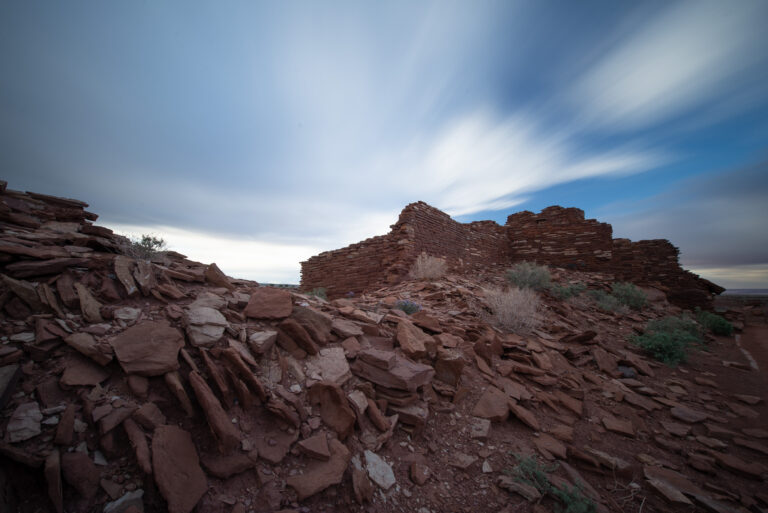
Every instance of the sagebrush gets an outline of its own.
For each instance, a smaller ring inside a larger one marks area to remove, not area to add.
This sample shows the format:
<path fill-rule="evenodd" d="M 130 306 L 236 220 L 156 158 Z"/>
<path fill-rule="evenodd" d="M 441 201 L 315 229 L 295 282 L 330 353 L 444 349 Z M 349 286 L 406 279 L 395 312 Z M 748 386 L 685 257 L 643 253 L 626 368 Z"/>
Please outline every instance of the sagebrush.
<path fill-rule="evenodd" d="M 634 310 L 638 310 L 644 307 L 647 301 L 647 296 L 643 291 L 633 284 L 628 282 L 616 282 L 612 284 L 612 296 L 616 298 L 620 303 Z"/>
<path fill-rule="evenodd" d="M 586 285 L 580 282 L 572 284 L 562 285 L 555 283 L 552 284 L 549 289 L 551 294 L 558 299 L 564 300 L 578 296 L 586 289 Z"/>
<path fill-rule="evenodd" d="M 690 317 L 683 316 L 677 317 L 669 316 L 664 318 L 651 321 L 647 324 L 643 334 L 633 336 L 630 340 L 654 358 L 670 366 L 675 366 L 687 360 L 689 348 L 702 346 L 703 340 L 700 326 Z"/>
<path fill-rule="evenodd" d="M 415 279 L 436 279 L 445 275 L 447 271 L 447 264 L 445 259 L 428 255 L 423 252 L 417 258 L 410 270 L 411 277 Z"/>
<path fill-rule="evenodd" d="M 123 251 L 126 255 L 136 259 L 148 260 L 157 256 L 166 249 L 166 243 L 164 239 L 153 235 L 143 234 L 139 237 L 132 237 L 128 238 L 128 245 L 123 247 Z"/>
<path fill-rule="evenodd" d="M 514 468 L 506 473 L 510 474 L 518 481 L 535 487 L 543 496 L 549 494 L 557 501 L 555 508 L 558 513 L 596 513 L 596 504 L 584 494 L 583 489 L 579 484 L 572 486 L 564 485 L 560 487 L 552 484 L 548 474 L 557 469 L 557 464 L 546 465 L 539 462 L 536 457 L 514 454 L 517 462 Z"/>
<path fill-rule="evenodd" d="M 550 281 L 550 274 L 549 269 L 545 266 L 531 262 L 523 261 L 515 264 L 507 272 L 507 279 L 514 285 L 522 289 L 527 288 L 535 290 L 543 290 L 549 287 Z"/>
<path fill-rule="evenodd" d="M 417 303 L 409 300 L 398 300 L 395 304 L 393 308 L 401 310 L 407 314 L 410 315 L 417 312 L 421 310 L 421 306 Z"/>
<path fill-rule="evenodd" d="M 728 336 L 732 335 L 735 326 L 721 316 L 701 309 L 697 307 L 696 312 L 696 319 L 704 329 L 717 335 Z"/>
<path fill-rule="evenodd" d="M 317 287 L 313 289 L 312 290 L 305 293 L 307 295 L 311 295 L 322 299 L 327 300 L 327 293 L 325 288 L 323 287 Z"/>
<path fill-rule="evenodd" d="M 541 307 L 541 301 L 537 293 L 531 289 L 511 288 L 506 290 L 497 288 L 484 289 L 486 304 L 490 312 L 485 314 L 488 321 L 500 328 L 513 332 L 530 331 L 538 327 L 541 321 L 538 314 Z"/>

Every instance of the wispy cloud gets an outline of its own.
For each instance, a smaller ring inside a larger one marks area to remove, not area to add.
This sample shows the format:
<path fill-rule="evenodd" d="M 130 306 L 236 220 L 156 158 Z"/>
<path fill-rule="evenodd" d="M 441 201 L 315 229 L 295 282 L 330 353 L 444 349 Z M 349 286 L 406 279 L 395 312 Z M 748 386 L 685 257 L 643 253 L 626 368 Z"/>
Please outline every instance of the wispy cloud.
<path fill-rule="evenodd" d="M 683 2 L 671 2 L 663 12 L 639 28 L 586 70 L 574 89 L 572 97 L 585 123 L 614 130 L 638 129 L 684 113 L 690 109 L 727 92 L 731 93 L 746 80 L 755 81 L 753 66 L 766 60 L 766 49 L 758 50 L 765 40 L 765 28 L 768 17 L 768 3 L 760 0 L 741 0 L 737 2 L 725 2 L 717 0 L 690 0 Z M 743 108 L 739 103 L 732 103 L 731 108 Z"/>

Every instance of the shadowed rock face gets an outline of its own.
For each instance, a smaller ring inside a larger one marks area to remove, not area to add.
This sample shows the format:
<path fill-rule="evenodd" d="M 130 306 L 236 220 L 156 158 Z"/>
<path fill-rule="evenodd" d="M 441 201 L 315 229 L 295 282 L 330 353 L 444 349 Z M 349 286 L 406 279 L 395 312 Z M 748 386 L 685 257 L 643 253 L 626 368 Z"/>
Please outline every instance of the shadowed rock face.
<path fill-rule="evenodd" d="M 625 239 L 612 239 L 612 225 L 584 218 L 584 212 L 578 208 L 548 207 L 538 214 L 527 211 L 511 214 L 503 227 L 489 220 L 464 224 L 454 221 L 446 214 L 422 202 L 407 205 L 389 234 L 375 237 L 341 249 L 320 254 L 302 263 L 302 287 L 306 290 L 323 286 L 331 297 L 339 297 L 350 291 L 359 292 L 397 283 L 407 278 L 410 267 L 421 252 L 446 259 L 452 272 L 468 275 L 484 274 L 489 268 L 507 267 L 515 262 L 530 261 L 573 270 L 612 273 L 617 281 L 660 285 L 672 302 L 686 308 L 711 306 L 712 294 L 720 294 L 724 289 L 681 268 L 678 260 L 679 250 L 666 240 L 650 240 L 635 242 Z"/>
<path fill-rule="evenodd" d="M 379 513 L 418 497 L 430 511 L 498 511 L 519 495 L 555 511 L 554 498 L 525 487 L 501 471 L 517 464 L 511 454 L 523 448 L 545 460 L 562 460 L 549 480 L 557 486 L 579 487 L 596 503 L 598 512 L 618 510 L 613 492 L 639 487 L 624 510 L 665 511 L 669 500 L 721 512 L 768 502 L 764 489 L 768 408 L 757 391 L 759 380 L 731 340 L 717 339 L 686 368 L 675 370 L 654 363 L 627 339 L 651 321 L 680 311 L 666 299 L 701 293 L 697 287 L 659 290 L 643 311 L 603 313 L 587 301 L 565 301 L 543 292 L 540 328 L 526 333 L 508 333 L 491 326 L 483 287 L 504 282 L 504 259 L 525 251 L 553 258 L 573 228 L 589 250 L 561 256 L 611 265 L 621 245 L 629 275 L 645 272 L 632 260 L 657 247 L 656 271 L 667 268 L 669 284 L 676 280 L 676 250 L 666 241 L 611 242 L 611 255 L 594 251 L 609 230 L 572 209 L 552 209 L 516 217 L 515 225 L 546 242 L 539 246 L 512 245 L 506 228 L 490 223 L 459 224 L 419 203 L 408 208 L 400 228 L 401 250 L 422 239 L 428 246 L 444 234 L 451 245 L 471 241 L 461 272 L 484 267 L 483 277 L 455 274 L 432 281 L 400 281 L 349 299 L 331 301 L 222 276 L 221 271 L 170 252 L 139 262 L 123 253 L 120 238 L 94 225 L 82 202 L 0 189 L 0 400 L 6 401 L 0 421 L 0 459 L 15 461 L 24 479 L 3 484 L 39 511 L 247 511 L 275 511 L 287 506 L 326 511 L 368 508 Z M 621 273 L 571 270 L 552 267 L 552 280 L 605 290 Z M 405 260 L 394 259 L 364 271 L 380 278 Z M 400 299 L 419 303 L 421 312 L 410 316 L 394 307 Z"/>

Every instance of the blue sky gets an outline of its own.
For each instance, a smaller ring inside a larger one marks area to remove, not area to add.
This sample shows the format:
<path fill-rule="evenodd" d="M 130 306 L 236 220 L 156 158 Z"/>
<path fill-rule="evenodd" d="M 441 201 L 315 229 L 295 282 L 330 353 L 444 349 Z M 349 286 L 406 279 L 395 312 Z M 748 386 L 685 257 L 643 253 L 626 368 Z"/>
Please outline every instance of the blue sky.
<path fill-rule="evenodd" d="M 12 188 L 74 197 L 88 201 L 102 223 L 126 234 L 153 233 L 166 237 L 171 247 L 201 261 L 216 261 L 228 274 L 270 282 L 298 282 L 300 259 L 386 232 L 405 204 L 422 199 L 461 220 L 493 219 L 503 223 L 510 212 L 558 204 L 583 208 L 587 215 L 613 224 L 615 237 L 668 238 L 681 248 L 683 264 L 728 287 L 768 287 L 768 54 L 768 3 L 762 0 L 669 2 L 553 1 L 378 2 L 4 2 L 0 9 L 0 169 Z"/>

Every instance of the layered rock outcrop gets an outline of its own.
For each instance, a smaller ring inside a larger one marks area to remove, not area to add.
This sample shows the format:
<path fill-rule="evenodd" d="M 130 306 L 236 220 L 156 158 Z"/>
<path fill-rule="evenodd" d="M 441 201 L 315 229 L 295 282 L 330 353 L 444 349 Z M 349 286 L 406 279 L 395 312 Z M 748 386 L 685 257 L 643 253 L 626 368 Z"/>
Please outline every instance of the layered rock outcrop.
<path fill-rule="evenodd" d="M 724 289 L 685 270 L 679 265 L 679 250 L 666 240 L 649 240 L 634 242 L 624 239 L 612 239 L 612 225 L 585 218 L 582 209 L 551 206 L 537 214 L 525 211 L 510 215 L 504 227 L 490 220 L 463 224 L 455 221 L 446 214 L 422 202 L 407 205 L 390 232 L 338 250 L 322 253 L 302 263 L 302 288 L 324 287 L 330 296 L 335 297 L 351 292 L 356 293 L 398 283 L 408 277 L 409 270 L 418 256 L 423 253 L 445 259 L 451 272 L 474 276 L 509 266 L 515 262 L 528 261 L 574 270 L 613 273 L 616 279 L 662 288 L 674 303 L 684 307 L 709 306 L 713 294 L 720 294 Z"/>

